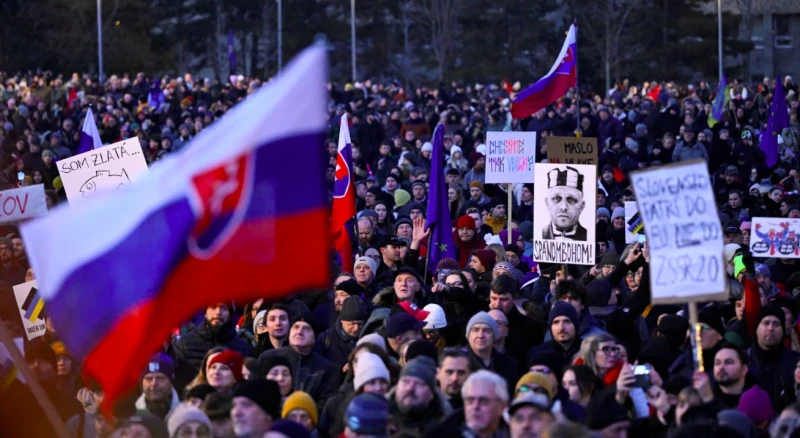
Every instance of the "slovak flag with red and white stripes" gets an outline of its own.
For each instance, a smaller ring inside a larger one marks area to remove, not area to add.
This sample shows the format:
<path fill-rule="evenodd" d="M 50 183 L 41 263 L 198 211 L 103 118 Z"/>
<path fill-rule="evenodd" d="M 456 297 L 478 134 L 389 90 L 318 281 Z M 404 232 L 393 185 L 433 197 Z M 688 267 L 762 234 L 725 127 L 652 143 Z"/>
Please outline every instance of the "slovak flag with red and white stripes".
<path fill-rule="evenodd" d="M 577 25 L 572 23 L 558 58 L 548 73 L 534 84 L 522 91 L 513 102 L 512 109 L 512 116 L 516 119 L 521 119 L 529 116 L 548 106 L 567 93 L 568 89 L 577 86 Z"/>
<path fill-rule="evenodd" d="M 354 263 L 350 236 L 346 226 L 347 222 L 356 215 L 356 206 L 355 190 L 352 169 L 352 151 L 347 114 L 343 114 L 341 118 L 336 165 L 331 218 L 331 234 L 334 248 L 340 256 L 343 270 L 347 272 L 352 272 Z"/>

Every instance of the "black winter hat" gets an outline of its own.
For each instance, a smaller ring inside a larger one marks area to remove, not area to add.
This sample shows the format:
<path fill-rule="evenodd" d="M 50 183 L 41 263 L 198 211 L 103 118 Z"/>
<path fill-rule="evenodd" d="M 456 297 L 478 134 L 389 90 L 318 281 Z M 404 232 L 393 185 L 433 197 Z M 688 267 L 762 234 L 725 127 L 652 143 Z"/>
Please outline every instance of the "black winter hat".
<path fill-rule="evenodd" d="M 282 401 L 279 387 L 277 383 L 271 380 L 246 380 L 241 382 L 234 388 L 233 397 L 244 397 L 249 399 L 259 406 L 264 412 L 271 416 L 273 420 L 277 420 L 281 418 L 281 405 Z"/>
<path fill-rule="evenodd" d="M 756 328 L 764 318 L 768 316 L 773 316 L 777 317 L 781 324 L 784 329 L 786 324 L 785 315 L 782 309 L 777 304 L 771 303 L 767 305 L 762 307 L 757 315 Z"/>
<path fill-rule="evenodd" d="M 438 349 L 434 343 L 425 339 L 420 339 L 412 342 L 408 347 L 406 351 L 406 362 L 407 362 L 417 357 L 424 356 L 431 358 L 438 365 Z"/>
<path fill-rule="evenodd" d="M 358 296 L 362 295 L 366 290 L 358 284 L 356 280 L 352 279 L 347 280 L 342 282 L 335 286 L 334 290 L 340 290 L 345 292 L 351 296 Z"/>
<path fill-rule="evenodd" d="M 605 279 L 596 279 L 590 283 L 586 288 L 588 297 L 588 305 L 591 307 L 607 307 L 611 296 L 613 292 L 613 288 L 610 282 Z"/>
<path fill-rule="evenodd" d="M 786 308 L 791 312 L 794 317 L 798 317 L 798 307 L 794 300 L 788 297 L 782 297 L 775 298 L 775 300 L 771 303 L 782 308 Z"/>
<path fill-rule="evenodd" d="M 343 321 L 367 321 L 368 315 L 366 305 L 362 299 L 358 296 L 350 296 L 344 300 L 340 314 L 340 319 Z"/>
<path fill-rule="evenodd" d="M 317 330 L 312 315 L 307 311 L 304 310 L 296 314 L 291 316 L 290 323 L 290 328 L 297 322 L 305 322 L 309 324 L 316 334 Z"/>
<path fill-rule="evenodd" d="M 724 336 L 725 330 L 721 315 L 719 311 L 713 306 L 709 306 L 704 308 L 699 312 L 698 317 L 699 322 L 708 325 L 717 332 L 720 336 Z"/>
<path fill-rule="evenodd" d="M 57 358 L 55 352 L 45 340 L 41 337 L 37 337 L 27 343 L 24 348 L 25 352 L 24 356 L 26 361 L 30 362 L 36 359 L 41 359 L 51 364 L 55 370 L 57 366 Z"/>
<path fill-rule="evenodd" d="M 292 368 L 291 364 L 288 359 L 287 359 L 282 356 L 271 354 L 260 358 L 259 363 L 259 371 L 262 378 L 266 376 L 274 367 L 279 366 L 283 366 L 287 367 L 292 374 Z"/>

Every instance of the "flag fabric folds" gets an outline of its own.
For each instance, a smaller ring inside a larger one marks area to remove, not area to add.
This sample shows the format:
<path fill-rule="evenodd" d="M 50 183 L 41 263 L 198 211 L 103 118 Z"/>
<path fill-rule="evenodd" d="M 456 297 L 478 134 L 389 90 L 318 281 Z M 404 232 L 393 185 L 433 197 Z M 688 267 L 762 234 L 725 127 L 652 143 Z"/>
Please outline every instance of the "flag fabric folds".
<path fill-rule="evenodd" d="M 334 248 L 340 256 L 343 271 L 352 272 L 354 263 L 350 236 L 347 226 L 347 222 L 356 215 L 356 208 L 355 189 L 352 174 L 352 151 L 347 114 L 343 114 L 341 118 L 336 165 L 331 218 L 331 235 Z"/>
<path fill-rule="evenodd" d="M 80 137 L 79 145 L 77 151 L 77 155 L 95 149 L 97 149 L 103 146 L 96 124 L 93 114 L 89 107 L 83 125 Z"/>
<path fill-rule="evenodd" d="M 776 81 L 776 86 L 774 92 L 767 125 L 762 134 L 760 148 L 764 153 L 767 166 L 772 167 L 776 165 L 778 161 L 778 137 L 781 133 L 783 129 L 789 126 L 788 114 L 786 100 L 783 86 L 779 76 Z"/>
<path fill-rule="evenodd" d="M 429 265 L 435 268 L 439 261 L 444 258 L 451 258 L 456 259 L 456 253 L 452 230 L 447 193 L 448 189 L 445 178 L 444 163 L 444 126 L 439 124 L 434 132 L 433 139 L 433 148 L 431 160 L 430 190 L 426 216 L 427 218 L 426 226 L 431 229 L 430 245 L 428 249 Z"/>
<path fill-rule="evenodd" d="M 84 364 L 84 373 L 103 387 L 106 396 L 101 409 L 108 413 L 114 402 L 134 389 L 150 355 L 157 351 L 172 331 L 199 310 L 214 302 L 246 301 L 263 297 L 274 301 L 299 290 L 328 287 L 329 280 L 329 217 L 323 142 L 328 117 L 325 109 L 327 72 L 325 48 L 316 46 L 303 51 L 277 79 L 259 90 L 194 139 L 191 147 L 164 159 L 132 187 L 109 196 L 82 204 L 80 208 L 62 207 L 43 218 L 23 224 L 21 231 L 48 312 L 73 357 Z"/>
<path fill-rule="evenodd" d="M 723 73 L 712 108 L 712 113 L 708 118 L 708 123 L 709 127 L 712 127 L 721 121 L 722 121 L 725 110 L 730 100 L 730 95 L 727 82 L 726 77 Z"/>
<path fill-rule="evenodd" d="M 514 118 L 521 119 L 529 116 L 548 106 L 567 93 L 568 89 L 577 85 L 577 25 L 572 23 L 559 55 L 549 72 L 534 84 L 521 92 L 513 102 L 511 111 Z"/>

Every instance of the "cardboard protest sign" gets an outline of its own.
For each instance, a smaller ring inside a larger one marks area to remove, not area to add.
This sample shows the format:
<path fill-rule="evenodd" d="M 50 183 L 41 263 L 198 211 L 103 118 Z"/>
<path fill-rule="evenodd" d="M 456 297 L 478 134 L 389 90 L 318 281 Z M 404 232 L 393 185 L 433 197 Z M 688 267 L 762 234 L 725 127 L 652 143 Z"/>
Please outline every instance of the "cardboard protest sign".
<path fill-rule="evenodd" d="M 769 258 L 775 257 L 780 258 L 800 258 L 800 219 L 760 217 L 757 217 L 752 219 L 752 225 L 750 239 L 750 249 L 754 257 Z"/>
<path fill-rule="evenodd" d="M 627 244 L 633 243 L 638 241 L 640 235 L 645 235 L 644 228 L 644 224 L 639 213 L 638 207 L 638 203 L 634 201 L 628 201 L 624 203 L 625 217 L 625 235 Z"/>
<path fill-rule="evenodd" d="M 36 185 L 0 191 L 0 223 L 10 222 L 42 216 L 47 214 L 47 204 L 43 184 Z"/>
<path fill-rule="evenodd" d="M 596 166 L 536 163 L 534 191 L 534 239 L 533 258 L 539 262 L 591 265 L 595 264 L 595 220 L 597 187 L 595 183 L 597 176 Z"/>
<path fill-rule="evenodd" d="M 680 164 L 663 166 L 650 170 L 632 173 L 632 180 L 640 213 L 643 219 L 650 256 L 652 298 L 654 303 L 684 303 L 688 301 L 726 299 L 725 286 L 725 264 L 723 260 L 724 239 L 706 163 L 702 160 L 694 160 Z"/>
<path fill-rule="evenodd" d="M 534 169 L 536 150 L 536 132 L 487 132 L 486 151 L 486 170 L 485 183 L 531 183 L 534 179 Z"/>
<path fill-rule="evenodd" d="M 13 286 L 13 288 L 16 300 L 27 338 L 30 340 L 45 333 L 45 322 L 42 316 L 42 310 L 44 307 L 44 301 L 38 289 L 36 280 Z"/>
<path fill-rule="evenodd" d="M 546 138 L 547 150 L 547 159 L 548 163 L 580 164 L 597 165 L 598 161 L 598 148 L 596 138 L 570 137 L 555 137 L 551 136 Z"/>
<path fill-rule="evenodd" d="M 67 197 L 70 203 L 74 203 L 97 198 L 103 195 L 128 186 L 148 170 L 147 164 L 138 139 L 135 137 L 61 160 L 57 164 Z"/>

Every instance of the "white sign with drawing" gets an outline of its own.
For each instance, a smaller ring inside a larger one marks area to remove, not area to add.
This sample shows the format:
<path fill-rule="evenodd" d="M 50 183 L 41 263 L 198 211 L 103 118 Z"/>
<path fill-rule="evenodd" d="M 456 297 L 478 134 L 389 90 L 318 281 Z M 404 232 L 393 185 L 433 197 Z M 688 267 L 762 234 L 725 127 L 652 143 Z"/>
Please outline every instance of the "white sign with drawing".
<path fill-rule="evenodd" d="M 103 195 L 128 186 L 148 170 L 147 163 L 138 139 L 135 137 L 62 160 L 57 163 L 61 179 L 68 199 L 71 204 L 99 197 Z"/>

